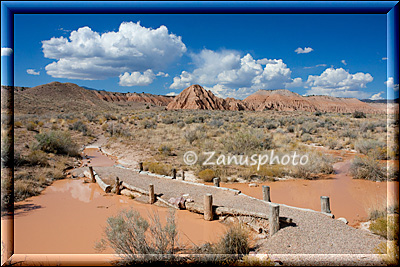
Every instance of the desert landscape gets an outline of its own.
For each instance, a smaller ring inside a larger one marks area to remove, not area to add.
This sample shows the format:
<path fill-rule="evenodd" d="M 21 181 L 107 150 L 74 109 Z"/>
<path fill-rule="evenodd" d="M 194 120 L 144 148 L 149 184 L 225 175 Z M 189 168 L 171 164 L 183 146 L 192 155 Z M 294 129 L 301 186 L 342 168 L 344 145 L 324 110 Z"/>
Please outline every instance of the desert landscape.
<path fill-rule="evenodd" d="M 398 224 L 398 100 L 388 103 L 373 103 L 352 98 L 340 98 L 316 95 L 304 97 L 285 89 L 273 90 L 260 90 L 242 100 L 218 97 L 200 85 L 191 85 L 175 97 L 140 93 L 116 93 L 84 88 L 72 83 L 53 82 L 30 88 L 2 86 L 2 91 L 14 89 L 14 164 L 15 254 L 58 253 L 108 255 L 112 260 L 130 263 L 139 260 L 225 263 L 243 265 L 297 265 L 337 263 L 359 265 L 387 265 L 394 259 L 387 256 L 387 249 L 396 251 Z M 271 150 L 283 160 L 273 164 L 216 164 L 222 156 L 259 155 Z M 283 164 L 284 155 L 292 151 L 307 156 L 307 164 Z M 189 150 L 199 157 L 192 165 L 185 162 L 185 154 Z M 215 151 L 212 165 L 204 165 L 208 151 Z M 327 196 L 330 202 L 326 208 L 322 198 Z M 122 259 L 110 257 L 114 253 L 123 255 Z M 154 259 L 135 255 L 158 255 Z"/>

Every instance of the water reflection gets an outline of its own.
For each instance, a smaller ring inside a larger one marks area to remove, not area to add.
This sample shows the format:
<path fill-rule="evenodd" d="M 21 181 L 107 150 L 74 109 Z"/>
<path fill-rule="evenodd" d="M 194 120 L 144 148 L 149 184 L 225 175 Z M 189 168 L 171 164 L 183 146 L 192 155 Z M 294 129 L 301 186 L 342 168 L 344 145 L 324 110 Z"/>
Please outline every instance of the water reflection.
<path fill-rule="evenodd" d="M 70 193 L 71 197 L 80 201 L 87 203 L 91 202 L 92 200 L 101 196 L 101 192 L 100 194 L 96 189 L 94 184 L 89 184 L 86 186 L 84 186 L 82 180 L 69 180 L 61 187 L 51 186 L 48 190 L 55 192 Z"/>

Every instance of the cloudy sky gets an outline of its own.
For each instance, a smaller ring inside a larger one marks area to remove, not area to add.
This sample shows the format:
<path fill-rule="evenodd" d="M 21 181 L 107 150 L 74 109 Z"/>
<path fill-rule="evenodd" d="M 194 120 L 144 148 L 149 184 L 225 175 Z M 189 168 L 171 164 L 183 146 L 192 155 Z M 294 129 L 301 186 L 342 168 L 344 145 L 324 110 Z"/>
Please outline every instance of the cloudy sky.
<path fill-rule="evenodd" d="M 398 89 L 392 78 L 387 78 L 386 15 L 103 15 L 31 15 L 17 14 L 14 18 L 14 52 L 2 47 L 2 57 L 13 55 L 15 60 L 15 85 L 30 87 L 54 81 L 75 83 L 82 86 L 118 92 L 143 92 L 174 95 L 192 84 L 199 84 L 222 97 L 233 97 L 242 99 L 260 89 L 288 89 L 303 95 L 312 94 L 377 99 L 386 98 L 386 87 Z"/>

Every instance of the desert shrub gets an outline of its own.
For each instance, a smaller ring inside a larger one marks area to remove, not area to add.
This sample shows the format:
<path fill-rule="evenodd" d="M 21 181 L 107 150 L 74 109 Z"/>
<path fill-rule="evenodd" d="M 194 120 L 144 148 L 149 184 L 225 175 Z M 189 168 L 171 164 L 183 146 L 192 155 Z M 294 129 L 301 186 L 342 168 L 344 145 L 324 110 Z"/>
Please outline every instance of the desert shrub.
<path fill-rule="evenodd" d="M 175 120 L 173 118 L 169 117 L 164 117 L 161 121 L 163 122 L 161 123 L 167 124 L 171 124 L 175 123 Z"/>
<path fill-rule="evenodd" d="M 17 151 L 15 151 L 14 154 L 14 166 L 17 167 L 21 166 L 27 163 L 27 162 L 26 158 Z"/>
<path fill-rule="evenodd" d="M 352 117 L 355 118 L 366 118 L 366 116 L 363 112 L 359 111 L 355 111 L 352 113 Z"/>
<path fill-rule="evenodd" d="M 250 170 L 252 174 L 255 174 L 259 176 L 264 180 L 269 178 L 269 179 L 277 177 L 280 178 L 285 177 L 287 174 L 287 172 L 284 166 L 278 164 L 275 164 L 271 165 L 264 165 L 260 166 L 259 170 L 257 170 L 257 166 L 252 166 L 252 168 Z"/>
<path fill-rule="evenodd" d="M 216 128 L 218 128 L 224 125 L 224 122 L 221 120 L 218 119 L 214 119 L 209 122 L 208 123 L 209 126 Z"/>
<path fill-rule="evenodd" d="M 289 125 L 287 128 L 287 132 L 292 133 L 294 132 L 295 128 L 293 125 Z"/>
<path fill-rule="evenodd" d="M 21 201 L 29 197 L 39 195 L 41 191 L 40 187 L 38 187 L 36 182 L 32 180 L 23 180 L 15 179 L 14 184 L 14 201 L 16 202 Z"/>
<path fill-rule="evenodd" d="M 26 126 L 27 130 L 30 131 L 34 131 L 36 129 L 37 125 L 35 122 L 31 121 L 29 121 Z"/>
<path fill-rule="evenodd" d="M 368 156 L 364 157 L 359 157 L 357 156 L 352 160 L 351 164 L 350 171 L 354 179 L 363 179 L 375 181 L 384 181 L 386 178 L 386 171 L 384 167 L 376 160 L 373 158 Z"/>
<path fill-rule="evenodd" d="M 302 133 L 301 140 L 303 142 L 312 141 L 312 138 L 310 134 L 306 133 L 304 133 L 303 135 Z"/>
<path fill-rule="evenodd" d="M 339 147 L 339 140 L 338 142 L 337 138 L 331 137 L 327 137 L 325 141 L 324 140 L 324 145 L 331 149 L 334 149 Z"/>
<path fill-rule="evenodd" d="M 108 113 L 104 113 L 103 115 L 106 120 L 117 120 L 117 117 L 115 115 Z"/>
<path fill-rule="evenodd" d="M 46 152 L 58 154 L 62 154 L 72 156 L 78 156 L 79 154 L 78 147 L 76 143 L 72 141 L 70 134 L 68 132 L 58 131 L 50 131 L 45 133 L 37 134 L 34 138 L 38 141 L 34 146 L 34 150 L 38 149 Z"/>
<path fill-rule="evenodd" d="M 204 181 L 205 182 L 211 182 L 216 176 L 216 174 L 214 170 L 210 169 L 206 169 L 204 170 L 203 170 L 198 173 L 198 177 Z"/>
<path fill-rule="evenodd" d="M 332 158 L 321 153 L 315 152 L 317 153 L 309 153 L 308 156 L 309 160 L 305 165 L 299 164 L 292 166 L 292 175 L 297 178 L 309 179 L 313 179 L 318 178 L 318 174 L 330 174 L 334 172 L 333 167 L 333 160 Z"/>
<path fill-rule="evenodd" d="M 346 129 L 346 130 L 342 132 L 340 136 L 342 137 L 346 137 L 354 139 L 357 138 L 357 133 L 355 131 L 348 129 Z"/>
<path fill-rule="evenodd" d="M 168 164 L 164 164 L 159 162 L 144 162 L 143 165 L 144 170 L 147 171 L 158 174 L 163 175 L 170 175 L 172 170 L 172 166 Z"/>
<path fill-rule="evenodd" d="M 229 228 L 225 234 L 217 244 L 216 249 L 217 254 L 234 254 L 243 255 L 248 254 L 250 249 L 249 238 L 249 234 L 247 230 L 240 224 L 236 224 Z"/>
<path fill-rule="evenodd" d="M 17 128 L 21 128 L 23 124 L 22 123 L 21 121 L 15 121 L 14 123 L 14 127 Z"/>
<path fill-rule="evenodd" d="M 141 216 L 138 211 L 128 210 L 123 210 L 116 215 L 108 218 L 105 233 L 106 238 L 101 240 L 101 244 L 97 248 L 103 248 L 108 245 L 118 254 L 120 254 L 123 260 L 123 264 L 131 264 L 139 262 L 144 262 L 155 261 L 165 259 L 165 256 L 171 256 L 176 252 L 175 247 L 178 241 L 178 234 L 175 221 L 175 213 L 171 208 L 166 223 L 163 227 L 160 221 L 159 215 L 155 213 L 151 216 L 149 216 L 150 222 Z"/>
<path fill-rule="evenodd" d="M 73 123 L 73 124 L 69 126 L 69 129 L 72 130 L 78 131 L 83 133 L 83 135 L 86 135 L 88 131 L 88 129 L 85 123 L 80 120 L 77 121 Z"/>
<path fill-rule="evenodd" d="M 371 139 L 360 139 L 362 140 L 357 140 L 355 143 L 355 149 L 361 153 L 375 157 L 379 159 L 386 159 L 387 157 L 387 145 L 386 143 Z"/>
<path fill-rule="evenodd" d="M 380 217 L 375 220 L 371 222 L 369 228 L 372 232 L 381 236 L 389 240 L 394 240 L 398 241 L 399 225 L 399 221 L 398 214 L 390 214 L 392 215 L 384 216 Z"/>
<path fill-rule="evenodd" d="M 94 113 L 90 112 L 84 112 L 83 114 L 89 122 L 95 122 L 96 118 L 96 115 Z"/>
<path fill-rule="evenodd" d="M 183 133 L 183 137 L 188 141 L 190 145 L 199 138 L 199 130 L 198 128 L 194 128 L 194 129 L 185 130 Z"/>
<path fill-rule="evenodd" d="M 250 250 L 249 237 L 249 233 L 242 224 L 235 224 L 229 227 L 228 229 L 218 242 L 214 244 L 208 243 L 203 244 L 200 246 L 195 246 L 193 250 L 194 254 L 207 254 L 209 255 L 207 259 L 209 264 L 212 263 L 216 265 L 222 264 L 227 265 L 231 265 L 237 263 L 237 258 L 231 257 L 234 255 L 242 256 L 248 254 Z M 198 260 L 202 260 L 201 256 Z"/>
<path fill-rule="evenodd" d="M 131 137 L 131 134 L 128 128 L 126 128 L 124 124 L 111 122 L 108 122 L 102 126 L 102 129 L 109 133 L 111 137 L 117 136 L 122 137 Z M 104 126 L 105 125 L 107 126 Z"/>
<path fill-rule="evenodd" d="M 222 144 L 224 145 L 224 149 L 228 152 L 234 154 L 242 154 L 248 152 L 253 152 L 270 149 L 273 147 L 272 140 L 272 135 L 265 135 L 262 130 L 255 129 L 253 130 L 242 130 L 233 134 L 222 139 Z"/>
<path fill-rule="evenodd" d="M 306 122 L 307 123 L 303 123 L 300 129 L 303 133 L 305 133 L 312 134 L 316 132 L 316 125 L 317 125 L 316 123 L 312 123 Z"/>
<path fill-rule="evenodd" d="M 157 122 L 153 119 L 146 119 L 141 121 L 141 124 L 144 129 L 155 129 L 157 126 Z"/>
<path fill-rule="evenodd" d="M 40 166 L 47 166 L 48 164 L 47 158 L 47 154 L 44 152 L 40 150 L 33 150 L 25 157 L 26 163 L 33 166 L 39 165 Z"/>
<path fill-rule="evenodd" d="M 172 148 L 168 145 L 163 144 L 165 145 L 160 145 L 160 147 L 158 149 L 159 153 L 164 155 L 168 156 L 172 155 Z"/>
<path fill-rule="evenodd" d="M 275 121 L 272 121 L 268 119 L 267 118 L 264 122 L 265 129 L 266 128 L 270 130 L 271 129 L 276 129 L 279 125 L 279 123 Z"/>

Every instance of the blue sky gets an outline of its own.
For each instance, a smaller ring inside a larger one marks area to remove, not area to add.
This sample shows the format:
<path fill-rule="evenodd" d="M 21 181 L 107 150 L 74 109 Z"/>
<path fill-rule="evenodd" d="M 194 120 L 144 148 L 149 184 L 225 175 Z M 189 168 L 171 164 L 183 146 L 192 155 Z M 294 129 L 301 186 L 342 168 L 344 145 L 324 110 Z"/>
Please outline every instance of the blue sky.
<path fill-rule="evenodd" d="M 102 15 L 49 15 L 15 14 L 14 19 L 14 85 L 31 87 L 54 81 L 74 83 L 92 88 L 118 92 L 146 92 L 156 94 L 177 94 L 191 84 L 199 84 L 222 97 L 233 97 L 242 99 L 260 89 L 288 89 L 302 95 L 312 94 L 375 99 L 387 97 L 386 87 L 395 87 L 394 81 L 387 74 L 387 26 L 386 15 L 268 15 Z"/>

